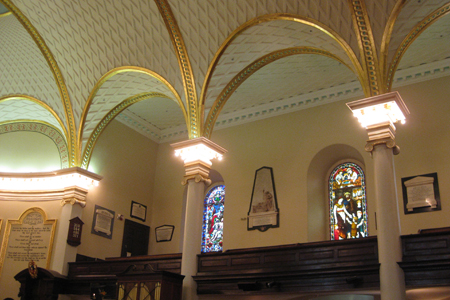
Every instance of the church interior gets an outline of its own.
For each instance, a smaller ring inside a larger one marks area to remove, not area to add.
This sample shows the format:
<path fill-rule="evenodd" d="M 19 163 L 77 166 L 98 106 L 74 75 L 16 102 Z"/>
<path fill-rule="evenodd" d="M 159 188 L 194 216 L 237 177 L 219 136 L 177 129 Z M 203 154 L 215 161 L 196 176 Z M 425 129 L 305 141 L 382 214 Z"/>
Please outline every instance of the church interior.
<path fill-rule="evenodd" d="M 147 288 L 151 299 L 336 300 L 450 300 L 450 170 L 450 79 L 450 2 L 446 0 L 128 0 L 50 0 L 44 1 L 0 0 L 0 299 L 136 299 Z M 360 124 L 371 113 L 372 105 L 378 105 L 372 112 L 398 107 L 401 117 L 387 119 L 374 125 Z M 158 277 L 151 289 L 143 283 L 136 295 L 120 281 Z M 30 280 L 52 283 L 52 291 L 41 292 Z M 210 214 L 205 213 L 208 198 L 213 202 Z M 48 298 L 25 298 L 34 293 Z"/>

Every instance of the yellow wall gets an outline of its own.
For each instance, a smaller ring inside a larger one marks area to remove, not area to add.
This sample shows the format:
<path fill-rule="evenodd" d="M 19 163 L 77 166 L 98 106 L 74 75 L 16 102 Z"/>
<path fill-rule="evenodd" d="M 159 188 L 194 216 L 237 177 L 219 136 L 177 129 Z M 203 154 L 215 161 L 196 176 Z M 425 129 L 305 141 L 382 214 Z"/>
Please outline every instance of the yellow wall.
<path fill-rule="evenodd" d="M 155 174 L 155 164 L 158 145 L 119 122 L 113 121 L 102 135 L 95 146 L 90 166 L 96 174 L 103 176 L 99 186 L 89 191 L 87 199 L 87 204 L 83 211 L 83 218 L 84 224 L 81 244 L 78 248 L 78 253 L 89 256 L 103 259 L 107 257 L 119 257 L 121 253 L 121 248 L 123 233 L 124 222 L 115 218 L 112 239 L 108 239 L 91 233 L 95 204 L 114 211 L 116 215 L 121 214 L 126 218 L 136 222 L 150 226 L 152 217 L 153 185 Z M 146 223 L 134 218 L 130 218 L 130 210 L 132 201 L 147 205 L 147 214 Z"/>
<path fill-rule="evenodd" d="M 326 203 L 326 174 L 335 163 L 345 158 L 346 154 L 354 161 L 359 161 L 366 171 L 370 235 L 376 235 L 375 214 L 376 207 L 373 178 L 373 164 L 370 154 L 364 151 L 367 135 L 345 104 L 351 99 L 292 113 L 214 132 L 211 140 L 228 150 L 222 161 L 213 161 L 213 168 L 223 176 L 226 186 L 226 201 L 224 219 L 224 249 L 230 249 L 310 242 L 328 239 L 328 227 L 320 226 L 320 222 L 328 219 Z M 448 77 L 405 87 L 397 88 L 412 113 L 406 124 L 397 126 L 397 141 L 402 153 L 394 158 L 395 162 L 402 235 L 416 233 L 419 229 L 450 226 L 447 216 L 450 212 L 449 189 L 445 183 L 450 180 L 448 149 L 450 145 L 449 121 L 450 103 L 447 99 L 450 92 Z M 173 151 L 168 144 L 162 144 L 159 151 L 155 187 L 154 218 L 158 225 L 171 224 L 180 227 L 179 221 L 181 214 L 183 189 L 179 183 L 182 177 L 182 163 L 173 157 Z M 266 232 L 248 231 L 246 218 L 248 213 L 255 171 L 264 166 L 272 167 L 280 213 L 280 227 L 270 229 Z M 442 205 L 442 211 L 404 215 L 403 200 L 400 178 L 438 172 Z M 179 252 L 179 234 L 176 228 L 173 241 L 152 246 L 152 254 Z M 322 170 L 313 170 L 316 165 Z"/>
<path fill-rule="evenodd" d="M 347 100 L 337 102 L 214 132 L 211 140 L 228 150 L 222 161 L 213 161 L 213 168 L 221 174 L 226 185 L 224 248 L 230 249 L 310 242 L 327 239 L 327 227 L 322 225 L 328 219 L 326 203 L 326 174 L 333 165 L 347 156 L 361 163 L 366 171 L 370 235 L 375 235 L 375 201 L 373 177 L 373 162 L 369 153 L 364 151 L 367 134 L 345 105 Z M 174 253 L 180 252 L 184 187 L 180 184 L 184 173 L 183 163 L 175 155 L 169 143 L 157 144 L 142 136 L 121 123 L 114 121 L 109 125 L 96 144 L 90 166 L 92 171 L 104 177 L 97 188 L 90 190 L 82 218 L 85 223 L 78 253 L 99 258 L 120 256 L 124 221 L 115 220 L 112 240 L 90 234 L 95 204 L 105 207 L 130 219 L 130 207 L 132 199 L 148 206 L 146 225 L 151 226 L 149 254 Z M 413 234 L 420 229 L 450 226 L 448 218 L 450 211 L 450 188 L 446 183 L 450 181 L 450 159 L 447 153 L 450 146 L 450 121 L 448 117 L 450 109 L 448 77 L 398 88 L 411 113 L 406 124 L 397 126 L 397 142 L 402 152 L 394 158 L 395 162 L 402 234 Z M 249 207 L 255 171 L 264 166 L 272 167 L 280 215 L 280 228 L 272 228 L 265 232 L 247 231 L 246 219 Z M 442 211 L 404 215 L 403 200 L 400 178 L 438 172 Z M 24 202 L 0 202 L 0 218 L 4 220 L 0 237 L 3 238 L 6 219 L 17 219 L 28 207 L 37 206 L 43 208 L 50 218 L 58 218 L 61 208 L 58 202 L 44 202 L 36 204 Z M 164 224 L 176 226 L 172 242 L 155 243 L 154 228 Z M 5 297 L 2 287 L 11 283 L 12 289 L 17 290 L 13 280 L 5 281 L 6 277 L 12 278 L 13 274 L 6 274 L 0 282 L 1 297 Z M 48 152 L 46 158 L 52 160 L 58 153 Z M 31 155 L 40 159 L 45 149 Z"/>

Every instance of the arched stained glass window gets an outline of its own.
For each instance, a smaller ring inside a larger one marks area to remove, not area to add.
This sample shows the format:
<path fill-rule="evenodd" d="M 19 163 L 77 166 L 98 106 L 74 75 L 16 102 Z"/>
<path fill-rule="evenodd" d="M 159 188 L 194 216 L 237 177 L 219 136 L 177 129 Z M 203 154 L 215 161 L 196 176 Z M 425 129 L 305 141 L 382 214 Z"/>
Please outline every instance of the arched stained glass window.
<path fill-rule="evenodd" d="M 202 236 L 202 246 L 201 253 L 222 251 L 223 233 L 223 218 L 225 194 L 225 185 L 217 185 L 210 190 L 207 194 L 204 201 L 203 223 Z"/>
<path fill-rule="evenodd" d="M 361 167 L 353 163 L 343 163 L 334 168 L 329 178 L 329 206 L 330 234 L 331 240 L 337 240 L 368 237 L 367 222 L 367 207 L 366 200 L 365 177 L 364 173 Z"/>

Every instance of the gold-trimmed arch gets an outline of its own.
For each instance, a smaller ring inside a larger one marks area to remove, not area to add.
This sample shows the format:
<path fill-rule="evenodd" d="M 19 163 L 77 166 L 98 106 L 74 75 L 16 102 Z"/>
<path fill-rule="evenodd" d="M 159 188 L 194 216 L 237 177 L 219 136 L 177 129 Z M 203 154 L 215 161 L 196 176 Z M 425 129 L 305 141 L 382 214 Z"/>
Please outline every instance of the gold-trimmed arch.
<path fill-rule="evenodd" d="M 92 152 L 97 141 L 103 131 L 112 120 L 119 114 L 128 107 L 138 102 L 152 98 L 158 97 L 162 98 L 173 99 L 167 95 L 160 93 L 152 92 L 150 93 L 142 93 L 128 98 L 123 101 L 108 112 L 108 113 L 97 125 L 90 136 L 86 144 L 81 162 L 81 167 L 87 170 L 91 158 Z"/>
<path fill-rule="evenodd" d="M 58 122 L 61 127 L 63 131 L 63 135 L 66 141 L 68 136 L 67 130 L 59 116 L 56 113 L 51 107 L 42 101 L 35 98 L 31 96 L 19 94 L 14 94 L 16 95 L 10 95 L 2 97 L 0 97 L 0 103 L 2 102 L 14 100 L 27 100 L 35 103 L 49 111 Z M 43 122 L 41 123 L 45 123 L 47 122 Z"/>
<path fill-rule="evenodd" d="M 66 117 L 68 130 L 66 133 L 67 140 L 69 141 L 68 145 L 70 154 L 69 163 L 71 167 L 76 166 L 78 162 L 78 149 L 76 146 L 76 132 L 75 123 L 72 106 L 66 85 L 63 77 L 55 58 L 42 37 L 28 19 L 10 0 L 0 0 L 0 1 L 19 21 L 24 27 L 30 35 L 43 55 L 49 66 L 52 72 L 59 90 Z"/>
<path fill-rule="evenodd" d="M 443 6 L 437 9 L 431 13 L 415 26 L 409 33 L 402 42 L 398 48 L 389 66 L 388 71 L 386 75 L 386 87 L 387 91 L 391 91 L 394 75 L 402 57 L 406 51 L 419 35 L 435 22 L 444 16 L 450 13 L 450 3 L 448 3 Z"/>
<path fill-rule="evenodd" d="M 62 169 L 69 168 L 68 146 L 65 138 L 61 131 L 53 125 L 43 121 L 37 120 L 28 120 L 25 119 L 21 120 L 16 120 L 12 121 L 0 122 L 0 134 L 25 131 L 30 132 L 34 132 L 42 134 L 46 136 L 52 140 L 55 144 L 58 152 L 60 156 L 60 164 Z"/>
<path fill-rule="evenodd" d="M 315 47 L 293 47 L 272 52 L 254 61 L 238 73 L 223 89 L 215 101 L 205 121 L 203 136 L 210 138 L 215 123 L 222 109 L 229 98 L 236 89 L 247 79 L 257 71 L 267 65 L 275 61 L 292 55 L 309 54 L 313 54 L 325 56 L 336 60 L 352 70 L 352 68 L 346 64 L 343 60 L 329 52 Z"/>
<path fill-rule="evenodd" d="M 200 136 L 201 132 L 201 128 L 202 116 L 199 108 L 194 76 L 185 44 L 177 22 L 167 0 L 154 0 L 163 19 L 174 47 L 174 48 L 181 72 L 186 99 L 188 106 L 187 112 L 188 120 L 188 133 L 190 138 L 195 138 Z"/>
<path fill-rule="evenodd" d="M 246 30 L 261 23 L 279 20 L 286 20 L 296 22 L 310 26 L 320 30 L 333 39 L 342 47 L 351 61 L 359 78 L 365 78 L 364 75 L 363 69 L 354 52 L 345 40 L 336 32 L 322 23 L 314 19 L 293 14 L 277 13 L 275 14 L 270 14 L 257 17 L 250 20 L 240 26 L 232 32 L 222 44 L 216 53 L 207 71 L 199 100 L 200 110 L 203 114 L 206 97 L 206 91 L 213 74 L 213 72 L 224 52 L 233 41 L 238 36 Z M 363 88 L 365 92 L 366 88 L 363 84 Z"/>
<path fill-rule="evenodd" d="M 88 98 L 86 103 L 81 117 L 79 129 L 78 134 L 78 144 L 81 152 L 82 142 L 82 135 L 87 116 L 89 112 L 89 109 L 97 93 L 100 88 L 107 80 L 116 75 L 122 73 L 133 72 L 142 73 L 150 76 L 158 80 L 164 84 L 172 93 L 176 99 L 175 99 L 182 111 L 185 119 L 186 124 L 188 124 L 188 118 L 187 114 L 186 109 L 180 97 L 176 91 L 170 83 L 163 77 L 157 73 L 148 69 L 140 67 L 132 66 L 121 66 L 113 69 L 109 71 L 104 75 L 99 80 L 92 90 Z"/>
<path fill-rule="evenodd" d="M 364 83 L 368 83 L 368 87 L 363 83 L 363 89 L 366 96 L 373 96 L 382 93 L 380 86 L 380 80 L 382 77 L 379 69 L 378 60 L 375 44 L 369 18 L 367 13 L 367 9 L 363 0 L 348 0 L 352 15 L 352 19 L 357 37 L 360 53 L 364 60 L 363 68 L 364 72 Z"/>
<path fill-rule="evenodd" d="M 380 85 L 382 92 L 388 92 L 388 88 L 386 84 L 386 80 L 387 74 L 385 73 L 387 68 L 387 63 L 389 51 L 389 46 L 392 35 L 393 29 L 396 21 L 401 11 L 406 4 L 406 0 L 401 0 L 396 3 L 388 20 L 382 37 L 380 53 L 380 74 L 382 75 L 381 79 L 381 83 Z"/>

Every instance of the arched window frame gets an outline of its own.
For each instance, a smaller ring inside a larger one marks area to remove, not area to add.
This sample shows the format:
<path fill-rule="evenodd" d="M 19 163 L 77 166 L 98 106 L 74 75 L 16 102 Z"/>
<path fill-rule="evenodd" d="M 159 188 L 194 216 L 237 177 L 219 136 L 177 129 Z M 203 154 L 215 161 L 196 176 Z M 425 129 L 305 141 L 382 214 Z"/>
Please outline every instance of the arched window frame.
<path fill-rule="evenodd" d="M 203 211 L 202 218 L 203 216 L 202 225 L 202 238 L 201 251 L 202 253 L 213 252 L 221 252 L 223 249 L 223 215 L 224 209 L 225 195 L 222 200 L 221 211 L 216 211 L 218 206 L 215 206 L 214 211 L 208 210 L 208 200 L 211 194 L 220 187 L 223 187 L 224 194 L 225 192 L 225 184 L 222 182 L 217 182 L 210 186 L 205 194 L 204 199 Z M 211 243 L 210 238 L 214 233 L 210 231 L 213 230 L 221 236 L 216 236 L 218 241 L 219 242 Z M 212 229 L 214 224 L 211 225 L 211 219 L 216 221 L 216 228 Z M 217 216 L 214 218 L 213 216 Z"/>
<path fill-rule="evenodd" d="M 368 221 L 367 202 L 366 177 L 364 167 L 362 163 L 354 160 L 349 159 L 347 160 L 342 160 L 333 165 L 327 173 L 327 199 L 329 211 L 328 215 L 329 225 L 329 238 L 332 240 L 337 240 L 353 238 L 368 237 Z M 343 185 L 343 188 L 333 190 L 332 187 L 331 178 L 335 176 L 338 169 L 345 164 L 349 164 L 356 165 L 362 175 L 359 193 L 358 194 L 356 189 L 360 185 L 354 184 Z M 350 206 L 347 204 L 353 202 L 352 205 L 356 205 L 356 209 L 344 209 L 343 207 L 341 212 L 346 218 L 345 230 L 337 230 L 336 225 L 339 226 L 334 219 L 334 207 L 338 202 L 341 197 L 345 197 L 344 193 L 351 191 L 350 201 L 343 206 L 346 208 Z M 345 238 L 341 235 L 341 231 L 345 231 L 346 235 Z M 362 212 L 360 217 L 357 211 L 359 210 Z M 358 200 L 361 200 L 361 205 L 359 206 Z M 347 212 L 351 214 L 351 219 L 348 215 Z M 351 224 L 348 220 L 352 220 Z M 335 195 L 337 191 L 339 194 Z"/>

